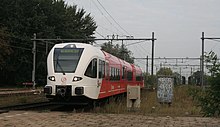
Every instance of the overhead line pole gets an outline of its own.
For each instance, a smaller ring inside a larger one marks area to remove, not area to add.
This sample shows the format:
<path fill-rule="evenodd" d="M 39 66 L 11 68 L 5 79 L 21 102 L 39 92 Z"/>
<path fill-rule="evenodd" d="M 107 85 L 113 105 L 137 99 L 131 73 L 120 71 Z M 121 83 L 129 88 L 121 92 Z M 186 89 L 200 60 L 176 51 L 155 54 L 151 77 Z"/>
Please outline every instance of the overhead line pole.
<path fill-rule="evenodd" d="M 151 68 L 151 75 L 153 79 L 153 74 L 154 70 L 153 72 L 154 60 L 154 32 L 152 32 L 152 58 L 151 63 L 152 61 Z"/>
<path fill-rule="evenodd" d="M 148 55 L 146 58 L 146 72 L 148 75 Z"/>
<path fill-rule="evenodd" d="M 201 85 L 203 89 L 204 87 L 204 32 L 202 32 L 202 39 L 201 37 L 202 41 L 202 52 L 201 65 Z"/>
<path fill-rule="evenodd" d="M 32 77 L 33 89 L 35 89 L 35 84 L 36 86 L 35 79 L 35 74 L 36 60 L 36 41 L 33 41 L 33 47 L 32 51 L 33 55 L 33 64 Z M 34 35 L 34 39 L 36 39 L 36 32 Z"/>
<path fill-rule="evenodd" d="M 148 56 L 145 58 L 133 58 L 135 59 L 139 59 L 144 60 L 142 59 L 146 60 L 146 73 L 148 73 L 148 58 L 149 60 Z"/>

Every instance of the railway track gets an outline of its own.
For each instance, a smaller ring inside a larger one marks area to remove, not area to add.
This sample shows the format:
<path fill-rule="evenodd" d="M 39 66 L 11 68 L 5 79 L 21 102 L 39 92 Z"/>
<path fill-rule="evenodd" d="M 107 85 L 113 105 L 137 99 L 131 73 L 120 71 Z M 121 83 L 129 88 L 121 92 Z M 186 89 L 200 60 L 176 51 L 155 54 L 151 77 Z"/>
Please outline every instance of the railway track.
<path fill-rule="evenodd" d="M 21 95 L 40 95 L 42 92 L 42 90 L 38 89 L 39 90 L 25 89 L 17 89 L 19 90 L 15 89 L 0 89 L 0 97 L 16 96 Z"/>
<path fill-rule="evenodd" d="M 43 107 L 51 105 L 52 104 L 48 101 L 44 102 L 40 102 L 34 103 L 22 104 L 14 105 L 10 106 L 0 107 L 0 110 L 26 110 L 36 108 Z"/>
<path fill-rule="evenodd" d="M 62 102 L 54 102 L 46 101 L 44 102 L 33 103 L 25 104 L 14 105 L 10 106 L 0 107 L 0 113 L 3 113 L 8 112 L 14 110 L 21 110 L 38 111 L 69 111 L 84 112 L 88 112 L 92 110 L 93 108 L 92 106 L 88 105 L 81 105 L 80 103 L 80 105 L 76 103 Z"/>

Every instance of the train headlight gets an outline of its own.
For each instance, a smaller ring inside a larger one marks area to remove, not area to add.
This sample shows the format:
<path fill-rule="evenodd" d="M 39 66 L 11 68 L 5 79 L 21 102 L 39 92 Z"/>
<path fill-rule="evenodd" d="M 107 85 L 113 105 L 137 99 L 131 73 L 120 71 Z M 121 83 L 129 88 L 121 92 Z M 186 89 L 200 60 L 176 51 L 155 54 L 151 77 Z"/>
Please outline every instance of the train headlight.
<path fill-rule="evenodd" d="M 73 82 L 82 80 L 82 77 L 80 77 L 74 76 L 73 81 Z"/>
<path fill-rule="evenodd" d="M 55 81 L 55 76 L 50 76 L 47 78 L 51 81 Z"/>

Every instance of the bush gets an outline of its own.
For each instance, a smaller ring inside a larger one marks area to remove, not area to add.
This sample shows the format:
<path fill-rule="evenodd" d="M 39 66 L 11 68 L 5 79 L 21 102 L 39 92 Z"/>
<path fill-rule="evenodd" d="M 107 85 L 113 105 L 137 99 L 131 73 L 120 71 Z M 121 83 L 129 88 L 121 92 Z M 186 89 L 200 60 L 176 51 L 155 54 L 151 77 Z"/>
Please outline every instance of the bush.
<path fill-rule="evenodd" d="M 220 64 L 217 60 L 217 56 L 214 52 L 210 52 L 206 57 L 206 61 L 209 63 L 211 63 L 211 66 L 208 66 L 209 71 L 211 74 L 211 75 L 208 80 L 209 84 L 209 87 L 204 88 L 204 89 L 199 91 L 197 90 L 191 91 L 191 94 L 193 97 L 198 103 L 201 108 L 201 110 L 205 117 L 206 116 L 212 116 L 219 117 L 220 115 L 220 78 Z"/>

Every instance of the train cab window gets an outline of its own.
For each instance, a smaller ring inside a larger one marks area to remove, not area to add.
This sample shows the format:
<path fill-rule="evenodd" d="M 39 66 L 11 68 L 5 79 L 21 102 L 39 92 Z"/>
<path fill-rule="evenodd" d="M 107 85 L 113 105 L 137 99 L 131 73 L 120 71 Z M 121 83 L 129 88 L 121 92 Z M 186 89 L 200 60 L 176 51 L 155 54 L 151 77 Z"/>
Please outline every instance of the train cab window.
<path fill-rule="evenodd" d="M 60 73 L 62 72 L 63 74 L 68 73 L 74 73 L 77 67 L 81 56 L 84 49 L 82 48 L 55 48 L 54 51 L 54 56 L 53 60 L 54 64 L 54 69 L 56 73 Z"/>
<path fill-rule="evenodd" d="M 99 60 L 99 78 L 104 78 L 105 76 L 105 61 L 101 60 Z"/>
<path fill-rule="evenodd" d="M 97 60 L 95 57 L 89 64 L 84 75 L 92 78 L 96 78 L 97 76 Z"/>

